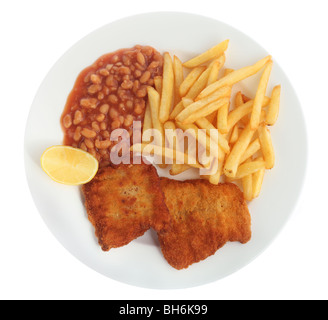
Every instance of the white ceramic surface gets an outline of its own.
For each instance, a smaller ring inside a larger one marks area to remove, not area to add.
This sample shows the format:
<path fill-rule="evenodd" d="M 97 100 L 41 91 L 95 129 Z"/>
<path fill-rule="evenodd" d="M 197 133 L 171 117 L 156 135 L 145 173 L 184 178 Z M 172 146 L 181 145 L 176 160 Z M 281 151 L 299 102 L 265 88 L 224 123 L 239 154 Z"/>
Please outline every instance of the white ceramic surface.
<path fill-rule="evenodd" d="M 230 39 L 226 66 L 234 69 L 251 64 L 269 54 L 258 44 L 240 31 L 218 21 L 201 16 L 183 13 L 159 12 L 130 17 L 111 23 L 91 33 L 76 44 L 64 54 L 49 72 L 39 89 L 32 105 L 26 127 L 25 142 L 25 159 L 26 173 L 32 196 L 42 217 L 49 229 L 64 247 L 82 262 L 103 275 L 121 282 L 141 287 L 165 289 L 184 288 L 192 287 L 216 281 L 242 268 L 263 252 L 279 233 L 295 208 L 304 181 L 307 159 L 307 141 L 305 125 L 300 104 L 288 79 L 273 57 L 274 66 L 268 90 L 268 95 L 275 84 L 282 84 L 281 110 L 278 122 L 271 130 L 276 154 L 276 164 L 274 169 L 266 173 L 261 196 L 249 205 L 252 218 L 252 239 L 248 244 L 229 243 L 211 257 L 184 270 L 178 271 L 169 266 L 161 253 L 155 231 L 151 230 L 125 247 L 114 249 L 106 253 L 101 251 L 94 234 L 94 230 L 87 217 L 79 187 L 65 186 L 52 181 L 40 168 L 40 156 L 47 147 L 57 144 L 61 144 L 63 135 L 59 120 L 68 96 L 80 71 L 91 64 L 101 55 L 122 48 L 131 47 L 137 44 L 150 45 L 162 52 L 167 51 L 186 60 L 226 39 Z M 238 85 L 246 94 L 253 95 L 259 76 L 254 76 Z M 177 177 L 183 179 L 190 178 L 189 173 Z"/>

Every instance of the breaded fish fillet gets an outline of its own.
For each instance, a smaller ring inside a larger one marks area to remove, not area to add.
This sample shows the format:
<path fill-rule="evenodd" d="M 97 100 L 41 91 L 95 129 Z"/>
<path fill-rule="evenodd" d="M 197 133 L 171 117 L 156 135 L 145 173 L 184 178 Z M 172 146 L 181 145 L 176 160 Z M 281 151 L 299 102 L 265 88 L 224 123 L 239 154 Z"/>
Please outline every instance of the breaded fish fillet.
<path fill-rule="evenodd" d="M 100 169 L 94 179 L 90 182 L 82 187 L 88 217 L 95 228 L 95 233 L 102 250 L 107 251 L 113 248 L 124 246 L 136 238 L 142 235 L 151 227 L 158 231 L 165 225 L 169 217 L 168 212 L 160 186 L 160 182 L 156 169 L 152 166 L 143 163 L 139 165 L 121 165 L 115 168 L 107 167 Z"/>
<path fill-rule="evenodd" d="M 162 230 L 158 232 L 158 236 L 162 251 L 165 258 L 171 266 L 177 269 L 183 269 L 212 255 L 228 241 L 238 241 L 242 243 L 248 242 L 251 237 L 251 218 L 245 201 L 242 193 L 236 185 L 230 184 L 211 185 L 207 180 L 201 180 L 177 181 L 161 178 L 161 187 L 165 197 L 165 201 L 170 213 L 170 224 Z"/>

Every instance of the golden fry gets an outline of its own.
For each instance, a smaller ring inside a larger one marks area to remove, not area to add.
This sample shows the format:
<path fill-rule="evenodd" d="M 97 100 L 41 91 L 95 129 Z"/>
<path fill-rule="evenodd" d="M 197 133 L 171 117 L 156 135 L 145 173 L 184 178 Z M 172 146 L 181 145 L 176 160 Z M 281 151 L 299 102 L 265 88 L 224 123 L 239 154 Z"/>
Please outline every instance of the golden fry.
<path fill-rule="evenodd" d="M 266 169 L 271 169 L 274 167 L 275 159 L 275 155 L 273 146 L 270 132 L 268 128 L 264 125 L 263 124 L 259 126 L 258 130 L 259 136 L 259 140 L 261 145 L 261 149 L 263 154 L 264 160 L 266 165 L 265 166 Z"/>
<path fill-rule="evenodd" d="M 172 164 L 172 166 L 169 172 L 172 176 L 178 175 L 192 168 L 190 165 L 186 164 Z"/>
<path fill-rule="evenodd" d="M 253 199 L 257 198 L 259 195 L 261 191 L 264 177 L 265 173 L 265 169 L 261 169 L 251 175 L 253 176 L 253 188 L 252 195 Z M 263 158 L 259 158 L 258 160 L 263 160 Z"/>
<path fill-rule="evenodd" d="M 198 120 L 197 119 L 196 124 L 197 126 L 202 129 L 206 129 L 207 133 L 210 134 L 212 129 L 217 131 L 217 138 L 214 138 L 221 148 L 225 153 L 229 153 L 230 149 L 228 142 L 225 138 L 215 127 L 207 118 L 202 118 Z"/>
<path fill-rule="evenodd" d="M 190 72 L 186 77 L 181 84 L 179 88 L 180 98 L 185 97 L 188 92 L 206 68 L 207 67 L 199 67 L 192 69 Z"/>
<path fill-rule="evenodd" d="M 186 98 L 190 98 L 192 99 L 196 98 L 201 91 L 205 88 L 211 71 L 211 66 L 209 66 L 199 77 L 194 83 L 190 89 L 185 96 Z"/>
<path fill-rule="evenodd" d="M 252 112 L 254 100 L 251 100 L 231 111 L 228 116 L 228 131 L 230 131 L 238 121 L 240 121 L 243 117 Z M 270 101 L 271 100 L 267 97 L 265 97 L 263 101 L 262 107 L 265 107 Z"/>
<path fill-rule="evenodd" d="M 216 91 L 218 89 L 224 86 L 231 86 L 255 74 L 261 70 L 267 63 L 267 62 L 271 60 L 271 56 L 265 57 L 267 58 L 262 59 L 253 65 L 236 70 L 217 81 L 212 84 L 204 89 L 199 95 L 196 99 L 196 100 L 200 100 Z"/>
<path fill-rule="evenodd" d="M 260 121 L 262 106 L 266 91 L 272 68 L 274 62 L 270 61 L 269 61 L 266 66 L 262 75 L 260 81 L 256 94 L 254 101 L 253 108 L 250 121 L 250 125 L 252 130 L 256 130 L 258 128 Z"/>
<path fill-rule="evenodd" d="M 173 65 L 172 60 L 170 54 L 166 52 L 164 55 L 163 77 L 162 84 L 162 93 L 161 97 L 159 115 L 159 119 L 161 123 L 165 123 L 169 118 L 169 116 L 171 109 L 174 90 L 174 80 Z"/>
<path fill-rule="evenodd" d="M 208 61 L 212 59 L 216 58 L 220 56 L 227 50 L 229 42 L 229 40 L 226 40 L 222 42 L 203 53 L 189 60 L 182 65 L 187 68 L 193 68 L 199 66 Z"/>
<path fill-rule="evenodd" d="M 218 58 L 219 59 L 214 60 L 214 62 L 212 66 L 211 65 L 211 70 L 208 79 L 207 86 L 208 86 L 218 80 L 219 73 L 223 66 L 226 60 L 226 58 L 225 53 Z"/>
<path fill-rule="evenodd" d="M 266 117 L 266 124 L 270 126 L 274 125 L 276 122 L 277 121 L 280 107 L 281 86 L 279 85 L 275 87 L 274 88 L 272 92 L 271 99 L 268 109 Z"/>
<path fill-rule="evenodd" d="M 231 92 L 231 88 L 229 87 L 222 87 L 211 95 L 201 100 L 192 103 L 179 114 L 177 115 L 176 120 L 181 122 L 188 118 L 192 113 L 196 112 L 204 107 L 210 103 L 216 101 L 225 97 L 230 97 Z"/>
<path fill-rule="evenodd" d="M 151 143 L 149 144 L 135 144 L 130 147 L 131 152 L 142 152 L 144 156 L 151 155 L 153 154 L 159 157 L 164 157 L 170 158 L 173 162 L 174 160 L 175 162 L 178 157 L 183 158 L 186 165 L 187 163 L 190 167 L 199 168 L 197 169 L 203 168 L 203 166 L 197 162 L 197 160 L 186 154 L 178 151 L 175 154 L 175 156 L 172 156 L 172 154 L 171 149 L 163 147 L 158 146 Z"/>
<path fill-rule="evenodd" d="M 232 131 L 232 134 L 231 134 L 229 143 L 232 144 L 233 144 L 238 140 L 239 134 L 239 129 L 238 125 L 235 125 Z"/>
<path fill-rule="evenodd" d="M 251 201 L 253 198 L 253 176 L 254 175 L 250 174 L 245 176 L 240 180 L 242 180 L 242 184 L 244 196 L 247 201 Z M 250 159 L 246 161 L 248 162 L 252 161 Z"/>
<path fill-rule="evenodd" d="M 148 101 L 146 108 L 144 118 L 143 127 L 142 142 L 144 143 L 149 142 L 151 141 L 144 141 L 146 140 L 145 133 L 147 130 L 152 129 L 152 120 L 150 106 Z"/>
<path fill-rule="evenodd" d="M 254 133 L 253 129 L 252 131 L 249 124 L 242 132 L 233 147 L 225 162 L 224 171 L 225 175 L 229 177 L 234 178 L 236 175 L 240 159 L 246 150 L 254 134 Z"/>
<path fill-rule="evenodd" d="M 240 164 L 241 164 L 247 160 L 248 158 L 252 157 L 255 153 L 261 149 L 261 147 L 259 139 L 257 138 L 251 143 L 250 144 L 240 159 Z"/>
<path fill-rule="evenodd" d="M 154 83 L 156 91 L 161 95 L 162 93 L 162 78 L 161 76 L 158 76 L 154 77 Z"/>
<path fill-rule="evenodd" d="M 215 101 L 207 105 L 203 108 L 195 112 L 190 115 L 184 120 L 182 122 L 187 124 L 189 123 L 193 123 L 198 120 L 211 114 L 215 111 L 221 109 L 219 108 L 226 106 L 228 103 L 229 105 L 229 98 L 222 98 L 222 99 Z"/>
<path fill-rule="evenodd" d="M 174 54 L 173 61 L 174 81 L 174 86 L 175 90 L 174 95 L 174 104 L 177 105 L 180 101 L 181 99 L 179 90 L 180 86 L 184 79 L 184 76 L 182 63 L 180 59 L 176 56 Z"/>
<path fill-rule="evenodd" d="M 256 172 L 260 170 L 265 169 L 265 161 L 261 160 L 256 160 L 254 161 L 246 162 L 239 166 L 235 178 L 237 179 L 241 179 Z"/>

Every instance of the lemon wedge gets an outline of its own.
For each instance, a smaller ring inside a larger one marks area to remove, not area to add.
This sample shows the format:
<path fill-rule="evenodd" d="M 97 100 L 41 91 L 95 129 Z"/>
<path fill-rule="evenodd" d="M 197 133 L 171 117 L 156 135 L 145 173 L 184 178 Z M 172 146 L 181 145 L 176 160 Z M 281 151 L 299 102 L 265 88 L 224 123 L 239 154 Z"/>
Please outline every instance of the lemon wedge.
<path fill-rule="evenodd" d="M 67 146 L 52 146 L 44 151 L 41 157 L 41 167 L 51 179 L 59 183 L 70 185 L 82 185 L 92 180 L 97 173 L 99 164 L 96 158 L 87 152 L 80 149 Z"/>

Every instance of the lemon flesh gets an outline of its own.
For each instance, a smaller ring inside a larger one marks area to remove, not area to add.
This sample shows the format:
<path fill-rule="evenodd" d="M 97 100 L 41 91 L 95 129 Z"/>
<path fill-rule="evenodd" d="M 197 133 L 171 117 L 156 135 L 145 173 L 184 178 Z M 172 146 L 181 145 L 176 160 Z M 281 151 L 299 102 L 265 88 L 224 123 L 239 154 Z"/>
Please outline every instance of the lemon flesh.
<path fill-rule="evenodd" d="M 70 185 L 82 185 L 92 180 L 97 173 L 99 164 L 96 158 L 87 152 L 83 151 L 83 150 L 67 146 L 52 146 L 44 151 L 41 157 L 41 167 L 51 179 L 59 183 Z"/>

